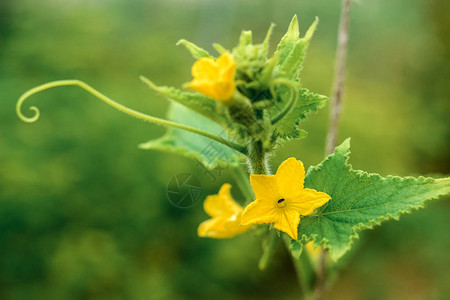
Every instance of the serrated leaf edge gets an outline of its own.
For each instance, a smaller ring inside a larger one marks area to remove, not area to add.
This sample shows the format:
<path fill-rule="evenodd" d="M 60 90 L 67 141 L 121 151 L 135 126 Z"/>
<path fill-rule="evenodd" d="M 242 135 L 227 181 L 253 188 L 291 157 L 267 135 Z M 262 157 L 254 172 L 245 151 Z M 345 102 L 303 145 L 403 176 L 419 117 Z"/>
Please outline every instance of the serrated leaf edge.
<path fill-rule="evenodd" d="M 305 242 L 313 241 L 315 247 L 322 246 L 326 249 L 329 249 L 332 258 L 335 262 L 351 249 L 353 242 L 359 238 L 359 233 L 364 230 L 368 229 L 372 229 L 376 226 L 381 225 L 381 223 L 390 220 L 399 220 L 401 215 L 406 214 L 410 214 L 415 211 L 426 206 L 426 202 L 439 198 L 444 195 L 448 194 L 450 191 L 450 184 L 447 190 L 424 200 L 422 204 L 410 206 L 408 209 L 398 211 L 396 215 L 388 213 L 375 219 L 369 221 L 369 224 L 365 224 L 361 222 L 356 225 L 352 226 L 352 232 L 346 245 L 339 253 L 335 253 L 329 243 L 329 239 L 323 238 L 319 242 L 316 234 L 307 235 L 302 233 L 301 238 L 298 242 L 302 242 L 302 250 Z M 350 149 L 350 138 L 348 138 L 339 146 L 338 146 L 334 152 L 344 150 L 345 164 L 350 170 L 356 172 L 356 175 L 361 176 L 375 176 L 384 179 L 405 180 L 412 179 L 417 180 L 450 181 L 450 178 L 445 178 L 435 179 L 433 178 L 420 176 L 416 178 L 411 176 L 403 177 L 390 175 L 386 177 L 382 177 L 381 175 L 360 170 L 354 170 L 349 162 L 351 152 Z M 329 156 L 317 166 L 312 166 L 309 168 L 307 173 L 309 173 L 313 170 L 319 170 L 324 163 L 330 159 L 334 153 Z"/>

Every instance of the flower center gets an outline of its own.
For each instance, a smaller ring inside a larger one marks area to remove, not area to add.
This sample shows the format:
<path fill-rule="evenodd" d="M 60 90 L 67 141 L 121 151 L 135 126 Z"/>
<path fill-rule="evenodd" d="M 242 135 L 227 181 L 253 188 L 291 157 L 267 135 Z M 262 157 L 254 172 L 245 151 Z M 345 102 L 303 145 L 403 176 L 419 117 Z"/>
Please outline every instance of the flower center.
<path fill-rule="evenodd" d="M 277 206 L 280 207 L 280 208 L 285 206 L 285 199 L 283 198 L 279 199 L 277 202 Z"/>

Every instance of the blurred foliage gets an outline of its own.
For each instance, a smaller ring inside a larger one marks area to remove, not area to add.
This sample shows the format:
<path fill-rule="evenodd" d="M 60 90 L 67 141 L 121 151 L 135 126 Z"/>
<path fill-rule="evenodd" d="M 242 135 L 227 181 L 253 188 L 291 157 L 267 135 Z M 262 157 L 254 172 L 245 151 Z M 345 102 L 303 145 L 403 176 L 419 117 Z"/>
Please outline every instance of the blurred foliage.
<path fill-rule="evenodd" d="M 157 116 L 165 116 L 167 102 L 138 81 L 138 74 L 146 75 L 158 84 L 179 86 L 190 79 L 191 55 L 174 44 L 179 38 L 186 38 L 211 51 L 213 41 L 230 48 L 235 44 L 241 29 L 252 29 L 256 39 L 262 39 L 270 23 L 276 22 L 273 40 L 279 40 L 293 14 L 298 13 L 302 31 L 319 15 L 320 23 L 310 47 L 303 71 L 303 84 L 314 92 L 328 95 L 331 83 L 340 0 L 297 1 L 227 1 L 172 1 L 7 0 L 0 2 L 0 221 L 0 299 L 293 299 L 298 293 L 295 276 L 286 253 L 281 249 L 266 273 L 257 271 L 260 244 L 251 234 L 220 241 L 196 238 L 196 226 L 206 218 L 200 204 L 186 210 L 176 208 L 167 201 L 166 187 L 172 176 L 182 172 L 196 173 L 203 185 L 203 197 L 216 192 L 225 180 L 236 185 L 229 173 L 223 172 L 215 181 L 193 162 L 173 155 L 139 150 L 137 144 L 162 135 L 165 129 L 140 122 L 111 109 L 79 89 L 71 87 L 52 90 L 35 96 L 30 102 L 41 108 L 41 119 L 33 125 L 21 123 L 14 113 L 15 100 L 27 89 L 50 80 L 76 78 L 85 81 L 126 105 Z M 448 174 L 450 169 L 449 148 L 450 41 L 449 2 L 445 0 L 425 0 L 378 1 L 360 0 L 353 7 L 346 97 L 340 133 L 341 139 L 352 136 L 352 162 L 354 167 L 385 175 Z M 441 233 L 448 225 L 450 210 L 448 200 L 433 201 L 428 208 L 362 235 L 363 242 L 350 255 L 328 299 L 449 299 L 450 261 L 448 255 L 450 237 Z M 327 112 L 322 112 L 305 123 L 309 138 L 290 143 L 273 159 L 273 167 L 289 156 L 296 156 L 308 166 L 322 160 L 327 121 Z"/>

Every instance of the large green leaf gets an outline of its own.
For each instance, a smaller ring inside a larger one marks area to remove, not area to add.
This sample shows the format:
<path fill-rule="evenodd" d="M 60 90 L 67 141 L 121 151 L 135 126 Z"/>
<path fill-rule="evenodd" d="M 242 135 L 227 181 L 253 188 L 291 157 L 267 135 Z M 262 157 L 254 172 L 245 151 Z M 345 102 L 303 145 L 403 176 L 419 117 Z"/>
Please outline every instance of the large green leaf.
<path fill-rule="evenodd" d="M 168 129 L 167 133 L 163 137 L 138 145 L 143 149 L 152 149 L 179 154 L 196 160 L 207 168 L 212 169 L 219 167 L 223 168 L 228 167 L 236 167 L 244 160 L 244 156 L 238 152 L 224 145 L 193 133 L 178 129 Z M 169 119 L 174 121 L 180 123 L 204 130 L 214 134 L 226 137 L 224 129 L 217 124 L 177 103 L 172 103 L 169 113 Z"/>
<path fill-rule="evenodd" d="M 302 218 L 298 228 L 300 240 L 291 242 L 293 253 L 299 255 L 305 241 L 314 240 L 315 246 L 321 245 L 330 250 L 331 257 L 336 260 L 346 253 L 351 247 L 353 240 L 359 237 L 358 233 L 365 229 L 370 229 L 384 221 L 391 219 L 398 220 L 401 214 L 410 213 L 416 209 L 423 208 L 426 201 L 450 193 L 450 178 L 438 179 L 420 177 L 416 178 L 410 177 L 403 178 L 395 176 L 382 177 L 377 174 L 370 174 L 362 171 L 354 170 L 348 162 L 350 151 L 350 140 L 348 139 L 336 149 L 335 152 L 318 165 L 309 169 L 305 179 L 305 187 L 328 193 L 332 199 L 323 207 L 319 209 L 315 214 Z"/>
<path fill-rule="evenodd" d="M 308 113 L 317 113 L 320 108 L 324 107 L 327 102 L 328 98 L 322 95 L 316 94 L 304 88 L 303 88 L 298 91 L 298 95 L 296 105 L 288 114 L 275 125 L 276 133 L 282 138 L 288 140 L 298 138 L 303 138 L 306 136 L 306 132 L 300 129 L 300 122 L 306 119 Z M 271 110 L 271 115 L 276 115 L 286 104 L 287 100 L 279 103 Z"/>

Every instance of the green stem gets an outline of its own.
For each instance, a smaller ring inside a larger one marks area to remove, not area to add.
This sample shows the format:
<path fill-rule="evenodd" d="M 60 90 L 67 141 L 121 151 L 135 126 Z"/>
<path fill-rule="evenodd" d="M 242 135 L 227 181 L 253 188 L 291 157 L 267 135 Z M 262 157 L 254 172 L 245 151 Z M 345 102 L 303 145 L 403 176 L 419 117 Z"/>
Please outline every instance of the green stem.
<path fill-rule="evenodd" d="M 298 260 L 290 254 L 297 276 L 302 294 L 302 299 L 311 299 L 312 295 L 312 289 L 316 275 L 315 276 L 315 271 L 306 249 L 305 248 Z M 250 143 L 248 161 L 253 174 L 270 174 L 267 164 L 266 154 L 260 141 Z M 273 253 L 279 239 L 275 232 L 272 232 L 272 237 L 265 246 L 267 248 L 263 256 L 260 261 L 259 266 L 262 270 L 266 267 L 269 259 Z M 285 246 L 289 253 L 290 253 L 290 238 L 284 238 Z"/>
<path fill-rule="evenodd" d="M 249 149 L 248 162 L 252 174 L 270 174 L 269 169 L 267 163 L 266 155 L 261 141 L 253 141 L 250 145 Z M 266 269 L 270 259 L 274 253 L 279 240 L 279 236 L 277 231 L 274 229 L 267 232 L 269 238 L 265 239 L 264 237 L 262 246 L 263 250 L 263 254 L 260 259 L 258 267 L 262 270 Z M 247 184 L 250 189 L 251 195 L 251 200 L 254 198 L 252 189 L 247 178 Z"/>
<path fill-rule="evenodd" d="M 264 150 L 263 145 L 261 141 L 255 141 L 250 144 L 248 156 L 248 163 L 252 174 L 268 174 L 269 172 L 268 164 L 267 163 L 266 154 Z"/>
<path fill-rule="evenodd" d="M 279 239 L 280 239 L 277 230 L 270 230 L 267 234 L 267 238 L 263 238 L 262 246 L 263 250 L 263 254 L 259 261 L 259 265 L 258 266 L 260 270 L 264 270 L 267 266 L 277 247 Z M 236 168 L 233 168 L 233 174 L 238 185 L 243 194 L 246 199 L 245 206 L 249 204 L 254 198 L 254 193 L 249 181 L 249 176 L 247 172 L 240 167 Z"/>
<path fill-rule="evenodd" d="M 232 173 L 238 186 L 243 194 L 245 198 L 245 205 L 246 205 L 251 202 L 254 198 L 254 193 L 249 181 L 249 176 L 247 172 L 241 167 L 235 167 L 237 168 L 232 168 Z"/>
<path fill-rule="evenodd" d="M 281 84 L 287 86 L 290 91 L 290 97 L 289 101 L 283 109 L 283 110 L 278 113 L 271 121 L 272 125 L 277 123 L 279 121 L 286 115 L 290 112 L 295 105 L 297 101 L 297 89 L 294 83 L 289 80 L 278 78 L 280 79 L 276 79 L 271 83 L 270 88 L 271 93 L 275 98 L 277 94 L 275 93 L 274 89 L 275 85 Z"/>
<path fill-rule="evenodd" d="M 177 123 L 147 115 L 119 104 L 82 81 L 76 80 L 61 80 L 47 83 L 36 87 L 25 92 L 19 99 L 16 106 L 16 111 L 19 118 L 23 121 L 28 123 L 32 123 L 38 120 L 40 115 L 39 109 L 33 105 L 29 109 L 35 113 L 32 117 L 25 117 L 21 111 L 21 107 L 24 101 L 34 94 L 54 87 L 67 86 L 78 86 L 85 90 L 102 101 L 120 111 L 144 121 L 150 122 L 156 124 L 176 128 L 195 133 L 213 140 L 229 147 L 246 155 L 246 147 L 240 145 L 205 131 L 192 127 Z"/>
<path fill-rule="evenodd" d="M 309 256 L 307 249 L 303 249 L 302 253 L 298 259 L 294 258 L 290 253 L 290 255 L 297 277 L 300 288 L 302 293 L 303 299 L 313 299 L 313 292 L 312 288 L 314 284 L 315 278 L 315 272 L 314 267 Z M 285 238 L 284 241 L 286 247 L 289 253 L 289 239 Z"/>
<path fill-rule="evenodd" d="M 263 254 L 259 261 L 259 262 L 258 266 L 260 270 L 264 270 L 266 269 L 269 262 L 275 251 L 277 246 L 280 239 L 277 230 L 271 229 L 273 230 L 269 230 L 268 234 L 268 238 L 263 239 L 262 247 L 263 249 Z"/>
<path fill-rule="evenodd" d="M 290 251 L 290 238 L 284 238 L 284 243 L 291 257 L 297 276 L 298 281 L 302 295 L 302 299 L 312 299 L 313 295 L 313 288 L 316 277 L 316 273 L 306 248 L 302 253 L 298 259 L 293 257 Z M 267 164 L 266 154 L 261 141 L 255 141 L 250 144 L 249 150 L 248 161 L 253 174 L 270 174 Z M 264 246 L 266 247 L 264 254 L 260 261 L 259 265 L 260 269 L 264 269 L 267 265 L 268 261 L 273 253 L 279 238 L 273 231 L 271 238 Z"/>
<path fill-rule="evenodd" d="M 301 287 L 304 299 L 313 299 L 313 295 L 312 286 L 314 284 L 314 280 L 315 272 L 307 266 L 312 266 L 308 255 L 306 249 L 302 253 L 298 260 L 291 256 L 295 270 L 296 270 L 298 280 Z"/>

